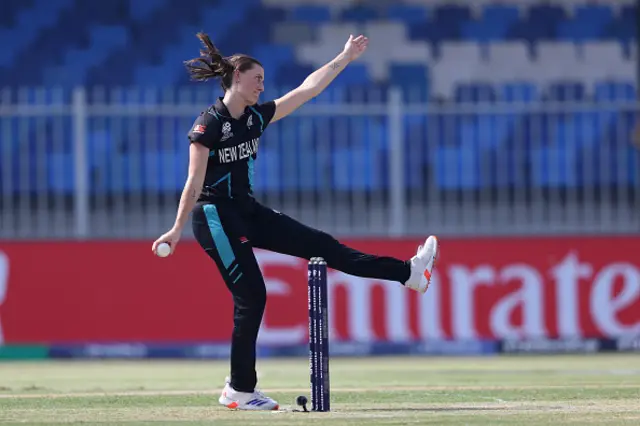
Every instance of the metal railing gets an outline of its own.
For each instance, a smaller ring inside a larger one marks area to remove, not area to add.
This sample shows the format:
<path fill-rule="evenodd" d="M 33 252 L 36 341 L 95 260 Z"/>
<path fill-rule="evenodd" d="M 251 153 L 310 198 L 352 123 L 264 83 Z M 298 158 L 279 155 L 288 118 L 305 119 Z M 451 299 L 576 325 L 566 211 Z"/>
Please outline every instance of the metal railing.
<path fill-rule="evenodd" d="M 403 102 L 401 90 L 390 89 L 388 93 L 363 93 L 345 98 L 330 90 L 286 119 L 270 125 L 260 142 L 255 180 L 257 195 L 262 202 L 304 222 L 340 236 L 419 236 L 434 232 L 450 236 L 626 233 L 639 231 L 638 199 L 640 176 L 638 154 L 631 139 L 640 105 L 633 103 L 424 104 Z M 172 223 L 188 165 L 188 143 L 186 135 L 199 111 L 214 101 L 217 91 L 188 89 L 87 91 L 81 87 L 71 92 L 49 89 L 4 90 L 0 95 L 0 239 L 151 238 L 166 230 Z"/>

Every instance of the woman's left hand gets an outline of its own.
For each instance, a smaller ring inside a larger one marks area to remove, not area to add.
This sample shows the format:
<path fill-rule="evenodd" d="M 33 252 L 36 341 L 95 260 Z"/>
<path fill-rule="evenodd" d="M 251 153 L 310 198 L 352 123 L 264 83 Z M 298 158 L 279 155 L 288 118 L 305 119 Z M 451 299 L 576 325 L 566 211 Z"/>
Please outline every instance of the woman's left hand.
<path fill-rule="evenodd" d="M 347 57 L 351 61 L 355 60 L 363 54 L 366 49 L 368 45 L 368 38 L 360 34 L 359 36 L 355 38 L 351 35 L 346 43 L 343 51 Z"/>

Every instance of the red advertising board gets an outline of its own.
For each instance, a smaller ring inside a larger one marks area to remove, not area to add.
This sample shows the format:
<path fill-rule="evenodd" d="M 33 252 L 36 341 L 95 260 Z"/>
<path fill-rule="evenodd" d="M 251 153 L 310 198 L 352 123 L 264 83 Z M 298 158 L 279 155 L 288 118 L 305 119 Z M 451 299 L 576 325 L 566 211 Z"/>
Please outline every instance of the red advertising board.
<path fill-rule="evenodd" d="M 341 340 L 397 342 L 436 339 L 599 337 L 613 337 L 640 332 L 640 238 L 541 238 L 537 239 L 505 239 L 441 240 L 442 251 L 432 285 L 423 296 L 394 283 L 356 277 L 330 269 L 330 325 L 333 338 Z M 213 263 L 196 243 L 183 241 L 172 257 L 158 258 L 151 253 L 150 242 L 0 243 L 0 343 L 154 342 L 228 342 L 232 327 L 232 300 Z M 267 282 L 268 302 L 260 338 L 262 343 L 286 344 L 303 343 L 307 338 L 308 320 L 306 278 L 306 260 L 264 251 L 255 250 Z M 409 259 L 420 242 L 416 240 L 351 240 L 344 243 L 367 252 Z"/>

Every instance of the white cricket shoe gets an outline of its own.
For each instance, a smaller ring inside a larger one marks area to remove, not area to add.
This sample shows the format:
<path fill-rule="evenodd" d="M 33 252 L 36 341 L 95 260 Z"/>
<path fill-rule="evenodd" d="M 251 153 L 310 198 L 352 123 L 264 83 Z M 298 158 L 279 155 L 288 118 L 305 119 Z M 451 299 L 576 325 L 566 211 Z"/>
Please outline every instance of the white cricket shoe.
<path fill-rule="evenodd" d="M 438 254 L 438 241 L 436 236 L 429 236 L 426 240 L 424 245 L 419 246 L 416 255 L 412 257 L 410 262 L 411 266 L 411 274 L 409 278 L 405 283 L 405 286 L 417 291 L 421 293 L 425 293 L 430 283 L 432 274 Z"/>
<path fill-rule="evenodd" d="M 231 387 L 229 378 L 226 378 L 226 384 L 219 399 L 219 403 L 230 409 L 247 410 L 279 410 L 279 403 L 268 397 L 258 390 L 254 390 L 254 392 L 241 392 L 237 391 Z"/>

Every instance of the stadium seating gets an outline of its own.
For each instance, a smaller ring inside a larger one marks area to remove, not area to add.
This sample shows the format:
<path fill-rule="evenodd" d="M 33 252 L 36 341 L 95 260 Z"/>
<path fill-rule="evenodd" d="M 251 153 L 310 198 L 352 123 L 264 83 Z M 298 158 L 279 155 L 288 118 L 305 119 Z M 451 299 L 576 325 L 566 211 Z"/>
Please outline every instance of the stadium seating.
<path fill-rule="evenodd" d="M 505 169 L 527 168 L 531 183 L 545 187 L 573 187 L 581 185 L 578 160 L 604 143 L 612 150 L 611 159 L 634 157 L 629 141 L 632 117 L 611 107 L 601 111 L 596 105 L 635 101 L 637 88 L 636 1 L 534 0 L 491 1 L 397 0 L 326 2 L 322 0 L 191 0 L 187 9 L 182 0 L 112 0 L 98 3 L 78 0 L 5 0 L 0 20 L 0 78 L 4 87 L 61 87 L 63 100 L 70 100 L 72 87 L 180 86 L 189 84 L 182 61 L 197 55 L 196 31 L 207 30 L 224 53 L 247 52 L 259 58 L 266 68 L 269 97 L 300 83 L 309 73 L 333 57 L 342 47 L 349 34 L 365 32 L 371 40 L 369 53 L 342 73 L 327 92 L 312 102 L 347 103 L 365 100 L 352 89 L 376 89 L 384 101 L 389 87 L 398 86 L 407 105 L 424 104 L 464 108 L 470 104 L 494 105 L 480 113 L 450 113 L 436 109 L 419 117 L 408 116 L 404 123 L 408 143 L 424 145 L 411 164 L 424 170 L 417 176 L 430 176 L 440 190 L 474 189 L 526 183 L 510 172 L 498 179 L 480 166 L 486 160 L 507 151 Z M 338 190 L 383 189 L 387 184 L 385 164 L 378 160 L 388 154 L 387 123 L 383 119 L 369 125 L 367 131 L 340 134 L 337 120 L 326 119 L 335 149 L 331 156 L 304 164 L 304 173 L 294 167 L 283 167 L 282 144 L 275 143 L 261 152 L 263 168 L 257 167 L 256 182 L 261 189 L 318 188 L 330 184 Z M 183 144 L 175 143 L 175 150 L 138 157 L 117 151 L 123 136 L 90 126 L 91 153 L 102 160 L 90 166 L 107 177 L 106 157 L 127 163 L 135 160 L 149 172 L 127 183 L 105 178 L 91 188 L 97 191 L 124 191 L 160 185 L 162 190 L 180 190 L 182 163 L 176 166 L 175 178 L 159 184 L 154 177 L 169 157 L 184 154 Z M 72 187 L 72 149 L 60 147 L 50 154 L 53 166 L 47 169 L 53 191 L 69 191 Z M 309 131 L 295 138 L 304 140 L 297 158 L 314 158 L 321 133 Z M 554 115 L 545 105 L 580 102 L 596 104 L 588 111 Z M 617 178 L 636 185 L 635 176 L 599 176 L 596 183 L 608 184 Z M 410 187 L 424 187 L 425 182 L 408 173 Z M 519 106 L 506 111 L 495 106 L 506 103 Z M 331 182 L 319 170 L 329 166 Z M 180 128 L 175 137 L 184 138 L 187 129 Z M 11 150 L 15 155 L 26 147 Z"/>

